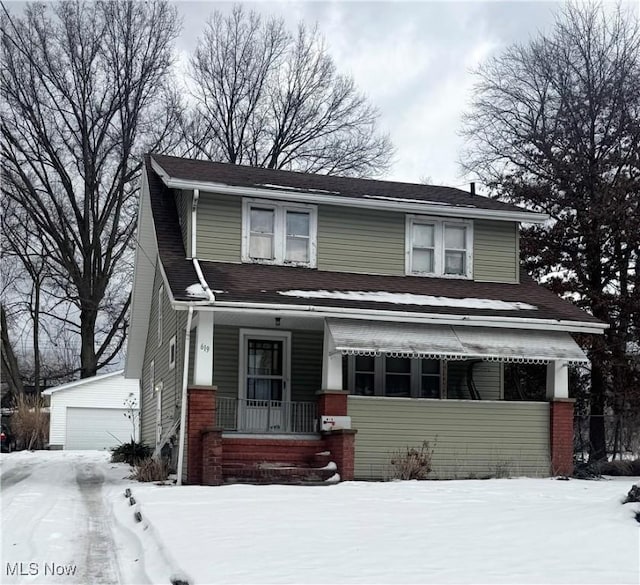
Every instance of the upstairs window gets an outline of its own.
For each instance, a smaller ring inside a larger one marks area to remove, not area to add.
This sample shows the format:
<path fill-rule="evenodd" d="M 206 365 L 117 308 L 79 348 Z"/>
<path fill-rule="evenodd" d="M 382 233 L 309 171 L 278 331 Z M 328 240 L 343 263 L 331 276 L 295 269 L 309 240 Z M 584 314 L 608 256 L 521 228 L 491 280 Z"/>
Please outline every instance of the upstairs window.
<path fill-rule="evenodd" d="M 316 207 L 309 205 L 277 203 L 248 199 L 243 201 L 243 227 L 242 260 L 247 262 L 316 267 L 316 234 L 317 222 Z"/>
<path fill-rule="evenodd" d="M 406 231 L 406 273 L 410 275 L 461 278 L 472 278 L 472 258 L 473 224 L 469 221 L 443 220 L 418 216 L 407 216 Z"/>

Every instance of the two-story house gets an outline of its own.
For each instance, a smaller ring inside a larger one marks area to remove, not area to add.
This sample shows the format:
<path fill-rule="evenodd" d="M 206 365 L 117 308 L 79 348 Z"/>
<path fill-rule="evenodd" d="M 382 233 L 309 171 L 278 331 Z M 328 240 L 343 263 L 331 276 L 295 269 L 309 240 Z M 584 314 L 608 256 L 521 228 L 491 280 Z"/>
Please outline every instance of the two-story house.
<path fill-rule="evenodd" d="M 335 463 L 342 479 L 381 479 L 388 476 L 393 453 L 429 441 L 434 451 L 434 477 L 466 477 L 492 475 L 501 470 L 529 476 L 571 472 L 573 404 L 568 395 L 568 363 L 587 361 L 570 333 L 601 334 L 605 325 L 533 282 L 519 266 L 519 224 L 546 221 L 546 216 L 453 188 L 308 174 L 152 155 L 146 157 L 142 178 L 135 273 L 126 375 L 141 379 L 141 437 L 147 443 L 173 448 L 181 481 L 212 484 L 232 479 L 267 477 L 276 470 L 324 467 L 314 477 L 332 475 Z M 504 365 L 512 362 L 547 364 L 546 401 L 506 400 Z"/>

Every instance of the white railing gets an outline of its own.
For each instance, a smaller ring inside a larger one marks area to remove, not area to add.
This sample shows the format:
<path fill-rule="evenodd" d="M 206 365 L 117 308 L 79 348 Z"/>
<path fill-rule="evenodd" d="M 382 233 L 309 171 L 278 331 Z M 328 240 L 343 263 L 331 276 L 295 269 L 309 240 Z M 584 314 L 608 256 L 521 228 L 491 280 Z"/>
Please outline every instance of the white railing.
<path fill-rule="evenodd" d="M 315 402 L 293 402 L 231 398 L 217 396 L 216 401 L 216 425 L 224 430 L 252 433 L 312 433 L 317 432 L 317 406 Z"/>

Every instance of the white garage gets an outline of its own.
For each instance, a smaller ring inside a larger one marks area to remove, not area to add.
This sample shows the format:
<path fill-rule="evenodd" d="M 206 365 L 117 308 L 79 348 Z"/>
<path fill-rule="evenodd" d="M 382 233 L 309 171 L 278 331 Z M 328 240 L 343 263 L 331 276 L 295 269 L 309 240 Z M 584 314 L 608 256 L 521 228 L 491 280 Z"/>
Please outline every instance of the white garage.
<path fill-rule="evenodd" d="M 122 370 L 76 381 L 46 390 L 43 394 L 50 395 L 50 434 L 49 443 L 51 449 L 84 450 L 106 450 L 128 441 L 133 437 L 138 441 L 139 435 L 139 381 L 135 379 L 125 379 Z"/>

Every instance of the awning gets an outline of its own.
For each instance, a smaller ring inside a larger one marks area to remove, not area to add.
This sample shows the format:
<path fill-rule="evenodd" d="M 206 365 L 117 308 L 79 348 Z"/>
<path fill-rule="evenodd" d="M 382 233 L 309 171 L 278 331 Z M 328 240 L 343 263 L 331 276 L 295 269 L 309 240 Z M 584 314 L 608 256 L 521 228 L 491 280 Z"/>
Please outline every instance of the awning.
<path fill-rule="evenodd" d="M 327 319 L 327 324 L 332 338 L 331 351 L 349 355 L 383 355 L 402 357 L 458 360 L 463 359 L 480 359 L 510 362 L 533 363 L 546 363 L 553 360 L 565 360 L 571 362 L 586 362 L 588 358 L 568 333 L 562 332 L 482 327 L 471 327 L 341 319 Z"/>

